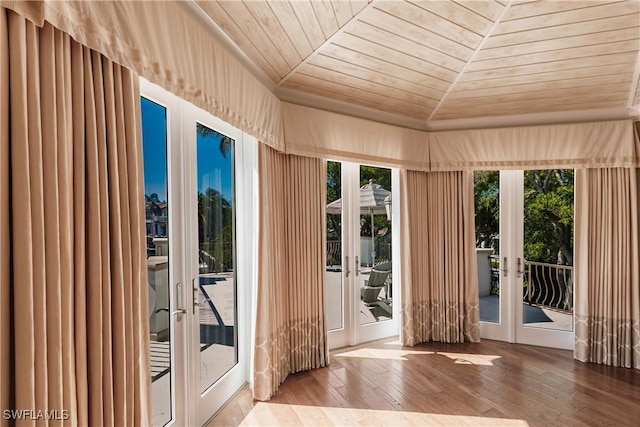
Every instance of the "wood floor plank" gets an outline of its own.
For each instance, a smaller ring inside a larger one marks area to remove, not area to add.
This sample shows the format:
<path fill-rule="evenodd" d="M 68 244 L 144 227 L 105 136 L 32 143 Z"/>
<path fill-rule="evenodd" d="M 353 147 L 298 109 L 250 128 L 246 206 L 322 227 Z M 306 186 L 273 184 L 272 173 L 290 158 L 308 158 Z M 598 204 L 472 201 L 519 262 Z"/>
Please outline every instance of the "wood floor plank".
<path fill-rule="evenodd" d="M 573 359 L 573 352 L 485 340 L 475 344 L 451 344 L 431 343 L 405 349 L 390 339 L 332 352 L 330 367 L 290 375 L 270 402 L 253 402 L 248 387 L 239 392 L 208 426 L 237 425 L 360 425 L 383 426 L 393 425 L 502 426 L 636 426 L 640 416 L 640 371 L 582 363 Z"/>

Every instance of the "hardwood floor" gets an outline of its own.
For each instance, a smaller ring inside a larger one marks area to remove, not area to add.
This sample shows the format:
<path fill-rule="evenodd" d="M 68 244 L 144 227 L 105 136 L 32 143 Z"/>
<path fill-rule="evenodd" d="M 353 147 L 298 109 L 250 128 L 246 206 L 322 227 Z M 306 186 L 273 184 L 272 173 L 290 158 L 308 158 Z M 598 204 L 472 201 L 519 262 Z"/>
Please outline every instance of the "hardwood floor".
<path fill-rule="evenodd" d="M 478 344 L 423 344 L 412 348 L 400 346 L 396 340 L 385 340 L 331 352 L 330 367 L 290 375 L 270 402 L 253 402 L 248 387 L 241 390 L 208 426 L 247 425 L 419 425 L 476 426 L 640 426 L 640 371 L 581 363 L 573 359 L 572 352 L 485 340 Z"/>

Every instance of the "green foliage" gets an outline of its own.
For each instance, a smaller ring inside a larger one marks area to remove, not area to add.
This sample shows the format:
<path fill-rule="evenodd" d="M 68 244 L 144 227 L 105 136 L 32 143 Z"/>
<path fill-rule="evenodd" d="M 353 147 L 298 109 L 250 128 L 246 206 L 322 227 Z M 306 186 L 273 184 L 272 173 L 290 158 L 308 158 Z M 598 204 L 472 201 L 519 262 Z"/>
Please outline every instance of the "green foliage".
<path fill-rule="evenodd" d="M 145 202 L 147 215 L 153 215 L 158 216 L 162 215 L 162 210 L 159 204 L 161 203 L 157 193 L 153 193 L 149 195 L 145 195 Z"/>
<path fill-rule="evenodd" d="M 524 220 L 524 239 L 525 243 L 524 252 L 525 259 L 532 261 L 573 265 L 574 174 L 574 170 L 555 170 L 531 171 L 525 171 L 524 196 L 525 207 Z"/>
<path fill-rule="evenodd" d="M 362 165 L 360 168 L 360 186 L 362 186 L 369 183 L 370 180 L 373 180 L 373 182 L 380 185 L 385 189 L 391 191 L 391 170 L 389 169 L 372 166 L 366 166 Z"/>
<path fill-rule="evenodd" d="M 475 206 L 476 246 L 481 247 L 492 248 L 498 253 L 499 217 L 499 171 L 475 171 L 474 176 Z"/>
<path fill-rule="evenodd" d="M 573 223 L 574 201 L 574 170 L 538 170 L 524 171 L 524 258 L 530 261 L 573 265 Z M 476 171 L 474 175 L 476 238 L 477 246 L 491 247 L 497 251 L 499 231 L 499 171 Z"/>
<path fill-rule="evenodd" d="M 198 231 L 200 248 L 215 258 L 216 262 L 215 271 L 230 271 L 233 267 L 233 240 L 234 235 L 233 222 L 233 211 L 231 203 L 227 200 L 216 190 L 209 188 L 203 193 L 198 193 Z"/>
<path fill-rule="evenodd" d="M 341 163 L 337 162 L 327 161 L 327 189 L 326 200 L 327 204 L 332 202 L 341 198 L 341 190 L 342 186 L 341 179 Z M 341 215 L 335 215 L 327 214 L 327 240 L 341 240 Z"/>
<path fill-rule="evenodd" d="M 378 262 L 378 256 L 383 255 L 390 259 L 391 255 L 389 250 L 391 242 L 391 223 L 387 220 L 386 215 L 375 215 L 373 231 L 375 238 L 377 255 L 376 259 Z M 342 191 L 341 163 L 329 161 L 327 164 L 327 193 L 326 200 L 327 204 L 342 198 L 341 189 Z M 391 190 L 391 170 L 372 166 L 360 166 L 360 186 L 368 184 L 370 180 L 388 190 Z M 327 240 L 341 240 L 341 215 L 335 215 L 327 214 Z M 360 236 L 371 237 L 371 216 L 363 213 L 360 217 Z M 329 262 L 338 262 L 334 259 L 330 259 Z"/>

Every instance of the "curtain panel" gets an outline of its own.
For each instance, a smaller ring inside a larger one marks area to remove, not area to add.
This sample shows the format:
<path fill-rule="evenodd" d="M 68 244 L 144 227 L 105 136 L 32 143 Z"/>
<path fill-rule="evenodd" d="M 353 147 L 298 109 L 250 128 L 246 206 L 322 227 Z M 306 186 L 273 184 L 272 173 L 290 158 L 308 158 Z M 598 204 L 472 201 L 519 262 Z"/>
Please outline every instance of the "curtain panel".
<path fill-rule="evenodd" d="M 431 170 L 437 171 L 460 170 L 531 169 L 573 168 L 627 167 L 640 165 L 640 144 L 634 133 L 632 120 L 615 121 L 489 129 L 434 132 L 429 133 L 431 154 Z"/>
<path fill-rule="evenodd" d="M 283 154 L 261 143 L 259 149 L 259 254 L 254 366 L 253 394 L 255 399 L 268 400 L 290 373 L 326 366 L 328 362 L 324 279 L 326 262 L 325 239 L 326 167 L 322 160 Z"/>
<path fill-rule="evenodd" d="M 640 175 L 636 168 L 606 168 L 576 171 L 576 226 L 575 331 L 575 356 L 578 360 L 614 366 L 640 369 L 640 230 L 639 207 Z"/>
<path fill-rule="evenodd" d="M 101 53 L 112 60 L 135 71 L 140 75 L 277 149 L 284 151 L 284 140 L 281 108 L 279 99 L 244 67 L 188 9 L 185 5 L 178 1 L 22 1 L 0 0 L 0 4 L 15 11 L 40 26 L 46 21 L 68 34 L 78 42 Z"/>
<path fill-rule="evenodd" d="M 428 171 L 430 167 L 428 133 L 340 114 L 283 102 L 282 104 L 285 132 L 286 152 L 292 154 L 336 160 L 356 161 L 376 165 Z"/>
<path fill-rule="evenodd" d="M 150 425 L 147 308 L 147 281 L 145 263 L 144 215 L 138 77 L 47 24 L 40 28 L 13 12 L 0 8 L 0 367 L 0 402 L 2 409 L 53 410 L 70 425 Z"/>
<path fill-rule="evenodd" d="M 473 172 L 422 172 L 401 170 L 401 214 L 402 218 L 401 241 L 404 264 L 402 270 L 402 344 L 412 346 L 422 342 L 435 341 L 450 343 L 479 342 L 479 307 L 475 245 Z"/>

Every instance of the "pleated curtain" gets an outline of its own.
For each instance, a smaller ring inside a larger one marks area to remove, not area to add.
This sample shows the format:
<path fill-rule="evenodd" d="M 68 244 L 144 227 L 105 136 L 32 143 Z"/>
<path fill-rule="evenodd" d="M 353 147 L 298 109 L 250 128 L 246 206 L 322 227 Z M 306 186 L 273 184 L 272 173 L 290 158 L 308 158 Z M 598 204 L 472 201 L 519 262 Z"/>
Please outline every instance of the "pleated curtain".
<path fill-rule="evenodd" d="M 639 207 L 640 175 L 636 168 L 603 168 L 578 170 L 576 174 L 576 265 L 575 296 L 575 356 L 578 360 L 613 366 L 640 369 L 640 228 Z"/>
<path fill-rule="evenodd" d="M 147 299 L 142 168 L 138 76 L 80 44 L 46 23 L 41 29 L 17 14 L 0 8 L 0 405 L 4 408 L 58 411 L 58 418 L 69 416 L 63 424 L 89 426 L 130 426 L 150 424 Z M 59 425 L 61 421 L 40 421 L 38 425 Z M 27 420 L 22 425 L 36 425 Z"/>
<path fill-rule="evenodd" d="M 326 322 L 324 272 L 325 268 L 325 234 L 326 166 L 322 160 L 280 153 L 264 144 L 259 145 L 259 253 L 254 372 L 253 397 L 259 400 L 269 400 L 290 373 L 326 366 L 328 361 Z"/>
<path fill-rule="evenodd" d="M 479 308 L 475 243 L 473 173 L 469 171 L 445 172 L 420 172 L 402 170 L 401 175 L 401 247 L 403 256 L 402 281 L 402 344 L 409 346 L 424 342 L 435 341 L 448 343 L 479 342 Z"/>

